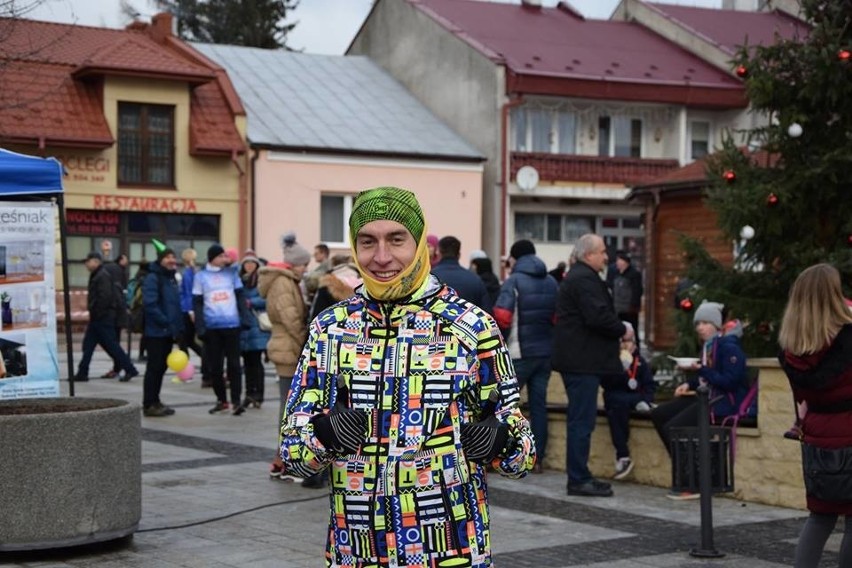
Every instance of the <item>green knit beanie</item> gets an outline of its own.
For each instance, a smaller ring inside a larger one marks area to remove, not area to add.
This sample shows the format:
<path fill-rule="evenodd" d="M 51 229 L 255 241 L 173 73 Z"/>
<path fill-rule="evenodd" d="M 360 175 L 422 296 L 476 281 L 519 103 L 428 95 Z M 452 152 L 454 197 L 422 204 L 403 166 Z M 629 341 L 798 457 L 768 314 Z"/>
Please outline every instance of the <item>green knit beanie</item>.
<path fill-rule="evenodd" d="M 362 191 L 355 199 L 349 221 L 350 234 L 351 242 L 354 244 L 357 233 L 368 223 L 378 220 L 390 220 L 402 224 L 411 233 L 415 240 L 419 242 L 424 229 L 425 222 L 422 210 L 415 195 L 410 191 L 395 187 L 380 187 Z"/>

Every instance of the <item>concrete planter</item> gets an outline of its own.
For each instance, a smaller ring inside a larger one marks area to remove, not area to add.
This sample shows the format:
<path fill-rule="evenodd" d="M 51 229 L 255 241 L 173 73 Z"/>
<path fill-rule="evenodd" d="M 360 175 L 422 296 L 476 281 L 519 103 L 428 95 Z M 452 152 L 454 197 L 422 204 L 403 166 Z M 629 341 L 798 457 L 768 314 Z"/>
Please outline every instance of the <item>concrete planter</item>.
<path fill-rule="evenodd" d="M 77 398 L 43 398 L 0 402 L 0 443 L 3 452 L 0 469 L 0 551 L 34 550 L 78 545 L 121 538 L 136 531 L 141 515 L 141 422 L 139 405 L 116 399 Z"/>

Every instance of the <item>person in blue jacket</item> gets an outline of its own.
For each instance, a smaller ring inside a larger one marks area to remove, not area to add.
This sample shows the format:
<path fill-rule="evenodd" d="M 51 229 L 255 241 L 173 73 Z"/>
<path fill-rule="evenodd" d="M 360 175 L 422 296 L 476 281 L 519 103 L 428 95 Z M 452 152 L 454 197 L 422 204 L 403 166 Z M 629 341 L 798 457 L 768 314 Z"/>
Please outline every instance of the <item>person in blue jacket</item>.
<path fill-rule="evenodd" d="M 261 329 L 255 312 L 266 312 L 266 299 L 261 296 L 257 288 L 258 280 L 258 271 L 262 263 L 256 256 L 246 255 L 241 262 L 239 272 L 240 278 L 243 284 L 243 295 L 248 311 L 248 318 L 250 326 L 242 330 L 240 335 L 241 351 L 245 376 L 245 397 L 242 403 L 235 409 L 234 414 L 242 414 L 249 406 L 259 409 L 264 399 L 264 389 L 265 371 L 263 366 L 262 357 L 271 336 L 271 331 Z"/>
<path fill-rule="evenodd" d="M 160 393 L 164 374 L 167 368 L 167 359 L 176 340 L 180 338 L 183 332 L 183 317 L 180 301 L 180 293 L 176 278 L 177 259 L 173 250 L 160 243 L 157 252 L 157 261 L 149 264 L 149 272 L 142 283 L 142 296 L 144 315 L 144 335 L 146 342 L 148 357 L 143 387 L 143 414 L 148 417 L 162 417 L 174 414 L 174 410 L 161 402 Z"/>
<path fill-rule="evenodd" d="M 746 358 L 736 334 L 722 335 L 723 324 L 722 304 L 705 301 L 695 310 L 694 321 L 696 333 L 703 342 L 700 362 L 681 369 L 695 372 L 693 377 L 674 390 L 675 399 L 660 405 L 651 412 L 652 421 L 666 449 L 670 453 L 671 428 L 698 426 L 698 411 L 697 397 L 693 396 L 698 386 L 702 384 L 710 387 L 711 414 L 716 423 L 725 417 L 736 414 L 749 389 Z M 672 492 L 668 496 L 673 499 L 686 499 L 697 498 L 697 494 Z"/>
<path fill-rule="evenodd" d="M 558 293 L 558 283 L 548 272 L 545 264 L 536 254 L 535 246 L 530 240 L 522 239 L 514 243 L 510 250 L 511 273 L 501 287 L 494 309 L 494 316 L 507 344 L 518 378 L 519 388 L 527 387 L 529 400 L 531 428 L 535 439 L 537 459 L 533 472 L 541 474 L 547 443 L 547 415 L 546 400 L 548 384 L 551 373 L 551 358 L 554 318 Z"/>

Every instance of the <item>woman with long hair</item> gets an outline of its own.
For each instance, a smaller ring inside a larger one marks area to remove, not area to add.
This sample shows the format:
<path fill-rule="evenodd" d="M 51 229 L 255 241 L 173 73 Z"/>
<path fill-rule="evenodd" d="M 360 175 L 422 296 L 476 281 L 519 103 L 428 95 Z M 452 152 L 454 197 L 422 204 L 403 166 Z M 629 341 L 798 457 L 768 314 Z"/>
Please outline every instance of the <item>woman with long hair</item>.
<path fill-rule="evenodd" d="M 780 362 L 789 379 L 797 406 L 803 442 L 817 448 L 852 452 L 852 313 L 844 300 L 839 271 L 829 264 L 817 264 L 804 270 L 792 286 L 779 333 Z M 834 529 L 839 515 L 845 515 L 845 527 L 839 555 L 839 566 L 852 566 L 852 494 L 846 500 L 832 500 L 809 493 L 806 497 L 810 515 L 802 528 L 795 554 L 795 568 L 818 567 L 826 541 Z"/>

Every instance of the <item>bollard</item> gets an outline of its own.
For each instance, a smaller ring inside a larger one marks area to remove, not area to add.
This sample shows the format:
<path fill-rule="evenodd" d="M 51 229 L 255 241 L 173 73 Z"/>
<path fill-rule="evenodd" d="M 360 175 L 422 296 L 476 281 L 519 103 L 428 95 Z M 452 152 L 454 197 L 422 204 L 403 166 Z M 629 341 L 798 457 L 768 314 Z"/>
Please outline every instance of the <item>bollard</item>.
<path fill-rule="evenodd" d="M 702 558 L 718 558 L 725 555 L 716 550 L 713 543 L 712 498 L 711 473 L 710 436 L 709 388 L 705 385 L 700 385 L 697 389 L 699 410 L 698 419 L 699 486 L 700 494 L 701 532 L 701 543 L 700 548 L 693 548 L 690 552 L 690 556 Z"/>

